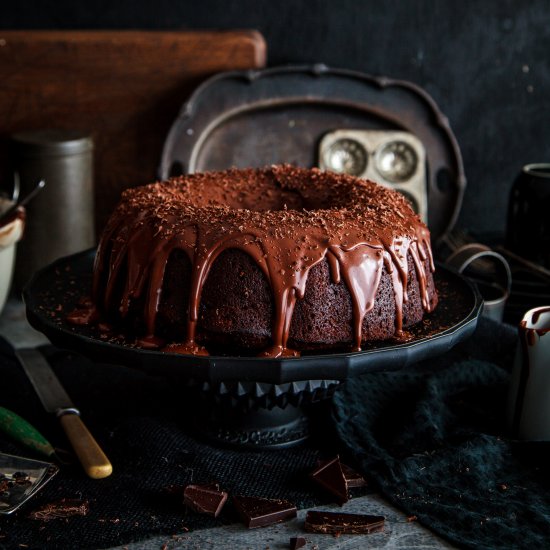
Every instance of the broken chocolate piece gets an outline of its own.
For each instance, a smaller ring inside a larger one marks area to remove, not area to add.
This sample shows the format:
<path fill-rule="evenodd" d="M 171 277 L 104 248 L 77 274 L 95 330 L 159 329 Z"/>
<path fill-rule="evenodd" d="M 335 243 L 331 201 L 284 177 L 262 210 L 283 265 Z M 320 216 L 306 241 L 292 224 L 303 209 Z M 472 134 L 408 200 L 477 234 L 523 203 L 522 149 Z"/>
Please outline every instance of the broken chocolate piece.
<path fill-rule="evenodd" d="M 306 516 L 305 525 L 306 531 L 319 533 L 342 534 L 363 534 L 382 531 L 384 527 L 385 517 L 376 515 L 355 514 L 332 512 L 327 512 L 309 511 Z"/>
<path fill-rule="evenodd" d="M 0 479 L 0 494 L 1 494 L 9 490 L 13 484 L 13 481 L 11 481 L 7 479 Z"/>
<path fill-rule="evenodd" d="M 335 496 L 337 500 L 341 505 L 349 500 L 348 493 L 348 488 L 338 455 L 334 459 L 324 462 L 314 471 L 310 475 L 312 479 L 318 483 Z"/>
<path fill-rule="evenodd" d="M 289 547 L 290 545 L 290 550 L 297 550 L 300 548 L 304 547 L 306 544 L 306 539 L 302 537 L 291 537 L 290 540 Z"/>
<path fill-rule="evenodd" d="M 196 512 L 216 517 L 219 515 L 228 498 L 228 492 L 220 491 L 218 484 L 209 484 L 207 485 L 187 485 L 184 491 L 184 504 Z"/>
<path fill-rule="evenodd" d="M 29 474 L 25 472 L 15 472 L 13 475 L 13 480 L 17 483 L 26 483 L 30 478 Z"/>
<path fill-rule="evenodd" d="M 86 516 L 89 511 L 89 505 L 88 501 L 75 499 L 63 499 L 59 501 L 47 504 L 30 513 L 28 518 L 35 520 L 48 521 L 54 519 L 66 518 L 74 516 Z"/>
<path fill-rule="evenodd" d="M 245 525 L 249 528 L 262 527 L 287 520 L 296 517 L 297 513 L 297 509 L 295 505 L 288 501 L 279 499 L 268 499 L 256 497 L 234 496 L 233 502 L 237 510 Z"/>
<path fill-rule="evenodd" d="M 345 480 L 348 488 L 356 488 L 363 487 L 367 485 L 366 481 L 362 475 L 349 466 L 343 463 L 340 463 Z"/>

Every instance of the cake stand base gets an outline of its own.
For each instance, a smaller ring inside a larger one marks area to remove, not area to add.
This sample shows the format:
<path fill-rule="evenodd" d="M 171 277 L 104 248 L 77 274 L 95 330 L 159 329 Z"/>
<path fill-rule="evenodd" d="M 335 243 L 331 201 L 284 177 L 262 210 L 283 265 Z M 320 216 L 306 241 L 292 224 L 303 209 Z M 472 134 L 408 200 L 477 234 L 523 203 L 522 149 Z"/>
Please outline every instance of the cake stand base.
<path fill-rule="evenodd" d="M 237 382 L 189 384 L 186 391 L 188 407 L 186 415 L 197 434 L 217 444 L 234 447 L 259 450 L 288 448 L 299 444 L 309 437 L 311 432 L 310 411 L 317 403 L 329 400 L 340 382 L 336 380 L 298 381 L 290 384 L 272 384 L 252 382 Z"/>
<path fill-rule="evenodd" d="M 198 415 L 194 418 L 193 427 L 198 435 L 209 440 L 218 445 L 260 450 L 288 448 L 299 444 L 309 437 L 309 421 L 302 407 L 288 406 L 284 409 L 276 408 L 270 410 L 266 409 L 245 412 L 237 410 L 230 410 L 215 408 L 206 411 L 206 415 Z"/>

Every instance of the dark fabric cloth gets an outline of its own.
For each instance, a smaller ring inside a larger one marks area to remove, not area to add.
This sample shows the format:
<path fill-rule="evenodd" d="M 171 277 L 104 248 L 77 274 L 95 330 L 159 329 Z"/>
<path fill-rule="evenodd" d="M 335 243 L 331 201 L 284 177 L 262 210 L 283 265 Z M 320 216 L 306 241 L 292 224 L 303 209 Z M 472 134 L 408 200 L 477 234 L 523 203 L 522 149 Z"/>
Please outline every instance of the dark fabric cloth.
<path fill-rule="evenodd" d="M 341 386 L 334 399 L 334 418 L 339 436 L 383 495 L 398 507 L 417 518 L 426 526 L 459 546 L 474 548 L 548 548 L 550 543 L 550 449 L 547 443 L 519 443 L 508 438 L 505 414 L 509 374 L 516 344 L 516 330 L 482 318 L 474 337 L 444 356 L 416 365 L 414 369 L 365 375 Z"/>
<path fill-rule="evenodd" d="M 231 506 L 227 504 L 218 519 L 185 511 L 181 496 L 170 495 L 164 490 L 171 485 L 182 487 L 189 483 L 218 482 L 228 493 L 288 499 L 301 508 L 332 502 L 332 498 L 309 481 L 307 474 L 313 470 L 319 459 L 336 454 L 335 439 L 326 438 L 326 450 L 314 441 L 283 451 L 253 451 L 233 450 L 206 443 L 188 431 L 188 420 L 182 413 L 183 388 L 172 381 L 149 376 L 140 371 L 119 366 L 95 364 L 81 357 L 48 346 L 44 351 L 67 392 L 81 411 L 83 419 L 113 464 L 113 474 L 106 479 L 94 480 L 87 478 L 78 464 L 62 467 L 58 475 L 18 511 L 9 516 L 0 516 L 0 549 L 14 548 L 67 549 L 103 548 L 145 539 L 156 534 L 165 534 L 169 544 L 172 534 L 230 523 L 237 521 Z M 40 430 L 54 445 L 67 449 L 67 443 L 56 418 L 45 413 L 33 389 L 6 343 L 0 341 L 0 405 L 16 412 Z M 29 519 L 29 513 L 43 505 L 64 498 L 89 500 L 90 510 L 88 516 L 44 522 Z M 15 443 L 0 433 L 0 452 L 41 459 Z M 329 413 L 320 412 L 330 422 Z"/>

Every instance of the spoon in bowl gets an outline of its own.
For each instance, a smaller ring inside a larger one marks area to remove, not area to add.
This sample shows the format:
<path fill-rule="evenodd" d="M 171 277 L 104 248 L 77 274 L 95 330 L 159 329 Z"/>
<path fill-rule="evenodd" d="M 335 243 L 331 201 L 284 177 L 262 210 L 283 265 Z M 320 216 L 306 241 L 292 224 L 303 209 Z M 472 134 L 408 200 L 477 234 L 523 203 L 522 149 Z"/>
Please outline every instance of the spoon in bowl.
<path fill-rule="evenodd" d="M 26 195 L 19 201 L 15 203 L 0 215 L 0 226 L 2 226 L 16 211 L 20 206 L 24 206 L 31 200 L 35 197 L 38 192 L 44 188 L 46 184 L 45 180 L 40 180 L 34 188 Z"/>

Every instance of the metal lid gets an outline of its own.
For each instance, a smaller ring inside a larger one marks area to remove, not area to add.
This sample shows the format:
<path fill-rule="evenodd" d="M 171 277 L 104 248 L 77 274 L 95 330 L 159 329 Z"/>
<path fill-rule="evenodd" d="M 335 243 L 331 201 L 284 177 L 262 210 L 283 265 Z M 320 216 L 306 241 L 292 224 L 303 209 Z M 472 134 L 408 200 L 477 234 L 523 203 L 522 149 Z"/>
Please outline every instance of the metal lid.
<path fill-rule="evenodd" d="M 13 135 L 12 140 L 15 145 L 18 154 L 27 157 L 50 156 L 60 156 L 85 153 L 93 150 L 93 140 L 91 136 L 84 132 L 76 130 L 56 129 L 52 128 L 20 132 Z"/>

